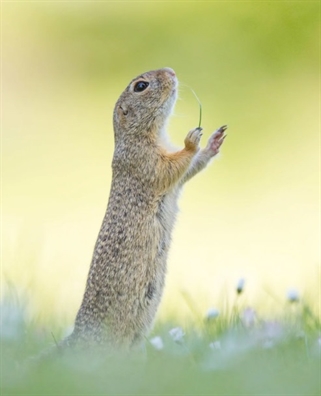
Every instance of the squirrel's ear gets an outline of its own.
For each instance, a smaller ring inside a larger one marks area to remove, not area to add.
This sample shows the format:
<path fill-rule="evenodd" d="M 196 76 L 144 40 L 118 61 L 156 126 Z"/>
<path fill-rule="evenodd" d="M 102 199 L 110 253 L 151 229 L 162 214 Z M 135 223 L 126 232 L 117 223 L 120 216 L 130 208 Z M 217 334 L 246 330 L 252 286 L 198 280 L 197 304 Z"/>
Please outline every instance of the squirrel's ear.
<path fill-rule="evenodd" d="M 126 105 L 123 103 L 120 105 L 119 106 L 120 110 L 122 111 L 123 115 L 127 115 L 128 114 L 128 110 Z"/>

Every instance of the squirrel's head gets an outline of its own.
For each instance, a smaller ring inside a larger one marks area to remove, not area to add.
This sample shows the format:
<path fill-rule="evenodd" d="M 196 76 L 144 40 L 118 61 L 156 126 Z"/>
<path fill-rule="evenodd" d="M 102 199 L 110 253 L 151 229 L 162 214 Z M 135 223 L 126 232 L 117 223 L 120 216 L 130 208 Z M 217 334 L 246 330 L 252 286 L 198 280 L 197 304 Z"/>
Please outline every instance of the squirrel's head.
<path fill-rule="evenodd" d="M 163 69 L 155 70 L 144 73 L 133 79 L 121 95 L 116 104 L 114 111 L 114 125 L 115 139 L 128 135 L 138 135 L 156 132 L 163 128 L 167 119 L 171 112 L 177 97 L 177 91 L 178 81 L 174 71 L 168 67 Z"/>

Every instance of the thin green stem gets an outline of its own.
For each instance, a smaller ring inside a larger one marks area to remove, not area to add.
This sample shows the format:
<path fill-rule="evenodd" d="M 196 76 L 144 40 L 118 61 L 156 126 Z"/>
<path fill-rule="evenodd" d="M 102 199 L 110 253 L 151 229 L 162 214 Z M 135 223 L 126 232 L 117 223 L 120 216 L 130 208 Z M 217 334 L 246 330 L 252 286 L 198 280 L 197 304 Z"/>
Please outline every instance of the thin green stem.
<path fill-rule="evenodd" d="M 193 89 L 189 87 L 194 95 L 199 104 L 200 111 L 199 116 L 199 123 L 198 128 L 202 127 L 201 126 L 202 116 L 202 105 L 198 97 Z"/>

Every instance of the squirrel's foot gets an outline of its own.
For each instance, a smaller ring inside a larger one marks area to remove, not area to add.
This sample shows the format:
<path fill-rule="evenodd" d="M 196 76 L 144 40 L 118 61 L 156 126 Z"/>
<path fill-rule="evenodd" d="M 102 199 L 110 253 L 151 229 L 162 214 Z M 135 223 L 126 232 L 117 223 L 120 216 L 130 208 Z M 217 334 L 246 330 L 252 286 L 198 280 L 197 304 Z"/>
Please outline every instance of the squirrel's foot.
<path fill-rule="evenodd" d="M 199 149 L 199 144 L 202 134 L 202 128 L 198 127 L 189 132 L 185 139 L 184 144 L 185 142 L 185 149 L 189 151 L 192 151 L 197 152 Z"/>
<path fill-rule="evenodd" d="M 211 136 L 208 141 L 208 143 L 205 149 L 210 155 L 212 157 L 218 154 L 220 148 L 223 142 L 227 135 L 224 135 L 224 131 L 225 132 L 227 128 L 226 124 L 215 131 Z"/>

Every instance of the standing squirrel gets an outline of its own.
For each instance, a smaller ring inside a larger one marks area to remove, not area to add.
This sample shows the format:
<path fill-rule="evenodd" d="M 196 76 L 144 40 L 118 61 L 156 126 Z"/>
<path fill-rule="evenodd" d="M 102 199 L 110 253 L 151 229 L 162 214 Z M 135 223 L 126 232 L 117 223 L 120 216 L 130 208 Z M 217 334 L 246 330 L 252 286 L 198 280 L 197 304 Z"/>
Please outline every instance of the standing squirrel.
<path fill-rule="evenodd" d="M 190 131 L 184 141 L 186 147 L 176 152 L 167 142 L 166 125 L 177 98 L 178 81 L 174 72 L 170 67 L 143 73 L 131 81 L 116 103 L 113 117 L 115 146 L 112 164 L 112 182 L 107 210 L 95 246 L 82 303 L 77 315 L 73 332 L 62 343 L 71 346 L 83 344 L 87 346 L 107 345 L 116 348 L 128 348 L 140 344 L 150 329 L 160 303 L 164 287 L 167 258 L 171 240 L 171 235 L 178 209 L 177 204 L 178 195 L 184 183 L 204 168 L 217 153 L 225 137 L 224 133 L 227 127 L 223 126 L 213 133 L 204 149 L 200 150 L 199 144 L 203 128 L 197 128 Z"/>

